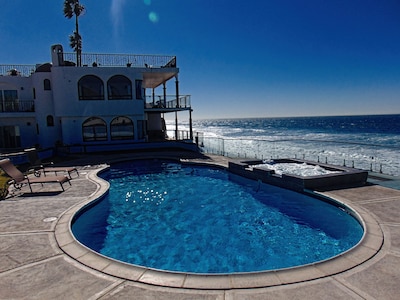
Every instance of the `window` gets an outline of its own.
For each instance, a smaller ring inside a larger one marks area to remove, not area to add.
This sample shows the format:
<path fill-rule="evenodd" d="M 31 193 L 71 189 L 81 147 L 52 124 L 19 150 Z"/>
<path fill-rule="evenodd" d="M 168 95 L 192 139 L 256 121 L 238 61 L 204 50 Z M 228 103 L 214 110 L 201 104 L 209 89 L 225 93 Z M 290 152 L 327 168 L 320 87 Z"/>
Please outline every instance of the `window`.
<path fill-rule="evenodd" d="M 96 76 L 92 75 L 86 75 L 79 80 L 78 85 L 79 99 L 82 100 L 104 100 L 104 85 L 101 79 Z"/>
<path fill-rule="evenodd" d="M 5 101 L 14 101 L 18 99 L 18 95 L 17 90 L 4 90 L 4 97 Z"/>
<path fill-rule="evenodd" d="M 18 111 L 19 109 L 18 93 L 17 90 L 4 90 L 2 91 L 0 90 L 1 97 L 0 98 L 1 111 L 5 112 L 9 112 Z"/>
<path fill-rule="evenodd" d="M 46 122 L 48 127 L 53 127 L 54 125 L 54 119 L 52 115 L 48 115 L 46 118 Z"/>
<path fill-rule="evenodd" d="M 44 90 L 51 90 L 51 84 L 49 79 L 44 79 L 43 84 L 44 82 Z"/>
<path fill-rule="evenodd" d="M 140 80 L 136 80 L 135 82 L 136 98 L 137 99 L 143 99 L 142 88 L 142 82 L 144 81 Z"/>
<path fill-rule="evenodd" d="M 84 122 L 82 126 L 83 138 L 84 141 L 106 141 L 107 139 L 107 128 L 106 123 L 103 119 L 96 117 L 91 117 Z"/>
<path fill-rule="evenodd" d="M 110 125 L 111 139 L 114 140 L 134 139 L 134 127 L 133 123 L 131 119 L 127 117 L 117 117 L 112 120 Z"/>
<path fill-rule="evenodd" d="M 115 99 L 132 99 L 132 84 L 130 80 L 126 77 L 122 75 L 115 75 L 109 79 L 107 84 L 108 94 L 108 99 L 112 100 Z"/>
<path fill-rule="evenodd" d="M 20 131 L 18 126 L 0 126 L 0 148 L 16 148 L 21 147 L 21 144 Z"/>

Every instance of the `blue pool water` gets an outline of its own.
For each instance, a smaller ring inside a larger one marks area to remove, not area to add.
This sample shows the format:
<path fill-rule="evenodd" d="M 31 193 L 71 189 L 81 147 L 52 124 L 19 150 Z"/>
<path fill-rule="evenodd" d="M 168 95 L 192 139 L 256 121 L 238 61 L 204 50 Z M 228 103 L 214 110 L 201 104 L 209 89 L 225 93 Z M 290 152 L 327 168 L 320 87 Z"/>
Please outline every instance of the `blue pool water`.
<path fill-rule="evenodd" d="M 229 173 L 224 170 L 206 167 L 148 160 L 128 162 L 115 165 L 103 175 L 111 184 L 109 193 L 95 205 L 81 213 L 73 222 L 72 231 L 79 241 L 101 254 L 129 263 L 164 270 L 201 273 L 222 273 L 247 272 L 276 269 L 297 266 L 327 259 L 347 250 L 357 244 L 363 235 L 362 226 L 343 209 L 308 196 L 291 191 L 249 180 Z"/>

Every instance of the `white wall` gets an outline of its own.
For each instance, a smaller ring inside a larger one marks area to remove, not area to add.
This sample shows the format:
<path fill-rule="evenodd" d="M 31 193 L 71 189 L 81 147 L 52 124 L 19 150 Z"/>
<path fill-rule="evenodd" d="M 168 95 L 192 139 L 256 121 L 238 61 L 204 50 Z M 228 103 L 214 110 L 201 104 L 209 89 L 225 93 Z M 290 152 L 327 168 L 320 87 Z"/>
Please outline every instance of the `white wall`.
<path fill-rule="evenodd" d="M 39 129 L 38 140 L 39 145 L 44 148 L 51 147 L 55 145 L 56 141 L 60 140 L 61 130 L 60 119 L 55 116 L 53 96 L 53 88 L 54 82 L 51 72 L 41 72 L 32 74 L 32 82 L 34 87 L 35 85 L 36 97 L 35 102 L 36 120 Z M 44 90 L 44 80 L 49 78 L 51 90 Z M 47 116 L 51 115 L 54 120 L 54 126 L 48 126 L 47 121 Z"/>
<path fill-rule="evenodd" d="M 118 116 L 103 116 L 102 119 L 106 122 L 107 126 L 107 133 L 108 137 L 107 141 L 85 142 L 83 141 L 82 130 L 82 125 L 87 118 L 88 117 L 63 117 L 61 121 L 62 127 L 62 134 L 64 143 L 68 145 L 81 144 L 96 144 L 129 143 L 133 140 L 111 140 L 110 133 L 110 124 L 113 119 Z M 119 116 L 124 116 L 128 117 L 133 121 L 134 127 L 134 141 L 141 141 L 137 138 L 139 137 L 137 130 L 138 130 L 137 121 L 139 120 L 143 120 L 143 115 L 133 115 L 123 114 Z"/>
<path fill-rule="evenodd" d="M 94 116 L 120 115 L 133 114 L 144 114 L 144 100 L 139 100 L 135 99 L 135 79 L 141 79 L 141 74 L 134 71 L 134 68 L 128 68 L 122 67 L 118 68 L 106 67 L 52 67 L 53 79 L 53 93 L 55 101 L 55 112 L 56 116 L 64 117 L 85 116 L 89 117 Z M 79 100 L 78 87 L 78 80 L 85 75 L 94 75 L 103 80 L 104 86 L 104 90 L 105 100 Z M 133 99 L 129 100 L 107 100 L 107 80 L 115 75 L 126 75 L 132 82 L 132 93 Z"/>
<path fill-rule="evenodd" d="M 25 117 L 21 116 L 17 119 L 13 117 L 6 117 L 2 116 L 0 119 L 0 126 L 18 126 L 20 131 L 21 143 L 21 147 L 24 148 L 28 148 L 33 146 L 37 143 L 36 128 L 35 118 L 33 117 Z"/>
<path fill-rule="evenodd" d="M 158 114 L 152 113 L 147 115 L 147 121 L 148 121 L 147 125 L 147 129 L 151 131 L 155 131 L 154 130 L 158 131 L 163 129 L 163 124 L 161 118 L 161 114 L 157 113 Z"/>
<path fill-rule="evenodd" d="M 25 148 L 27 147 L 31 147 L 38 143 L 36 127 L 36 121 L 34 112 L 0 112 L 0 126 L 18 126 L 19 128 L 21 140 L 21 147 Z M 0 90 L 17 90 L 18 96 L 19 101 L 33 101 L 33 88 L 32 81 L 30 77 L 13 76 L 0 76 Z"/>

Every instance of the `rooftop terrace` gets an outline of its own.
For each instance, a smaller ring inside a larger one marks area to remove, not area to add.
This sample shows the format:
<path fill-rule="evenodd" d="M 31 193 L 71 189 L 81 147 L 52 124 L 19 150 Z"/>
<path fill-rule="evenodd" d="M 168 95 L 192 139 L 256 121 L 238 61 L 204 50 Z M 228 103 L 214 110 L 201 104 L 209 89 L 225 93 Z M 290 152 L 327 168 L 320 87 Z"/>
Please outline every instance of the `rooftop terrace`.
<path fill-rule="evenodd" d="M 83 67 L 121 67 L 144 68 L 150 68 L 154 69 L 159 68 L 177 68 L 177 61 L 176 56 L 166 55 L 150 55 L 128 54 L 106 54 L 86 53 L 82 53 L 81 58 Z M 0 67 L 0 76 L 17 76 L 28 77 L 39 70 L 37 69 L 46 64 L 2 64 Z M 76 66 L 75 62 L 76 60 L 76 53 L 60 53 L 63 57 L 66 66 Z"/>
<path fill-rule="evenodd" d="M 96 67 L 97 66 L 106 67 L 124 67 L 157 68 L 177 68 L 176 56 L 160 55 L 149 55 L 127 54 L 106 54 L 86 53 L 82 53 L 81 58 L 82 62 L 82 66 L 93 66 L 94 63 Z M 76 59 L 76 53 L 63 53 L 63 57 L 64 61 L 74 62 Z"/>

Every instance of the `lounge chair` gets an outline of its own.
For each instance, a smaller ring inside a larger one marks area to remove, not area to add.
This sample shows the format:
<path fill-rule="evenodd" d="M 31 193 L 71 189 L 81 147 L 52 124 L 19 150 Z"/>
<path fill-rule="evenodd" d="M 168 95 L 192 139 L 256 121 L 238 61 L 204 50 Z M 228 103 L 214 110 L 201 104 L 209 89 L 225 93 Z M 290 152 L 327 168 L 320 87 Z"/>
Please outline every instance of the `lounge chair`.
<path fill-rule="evenodd" d="M 76 167 L 56 167 L 52 166 L 53 162 L 46 163 L 42 163 L 39 157 L 35 148 L 31 148 L 33 149 L 26 149 L 25 151 L 27 154 L 29 161 L 31 165 L 30 170 L 33 170 L 34 174 L 36 177 L 40 177 L 40 176 L 43 171 L 43 175 L 46 176 L 46 173 L 53 172 L 57 175 L 57 173 L 61 172 L 63 173 L 67 173 L 69 178 L 72 179 L 71 174 L 72 172 L 76 172 L 77 176 L 79 176 L 79 173 Z"/>
<path fill-rule="evenodd" d="M 34 171 L 34 173 L 36 177 L 40 177 L 41 172 L 43 172 L 43 174 L 46 178 L 47 177 L 46 173 L 50 172 L 54 172 L 56 176 L 58 172 L 60 172 L 67 173 L 70 180 L 71 178 L 72 180 L 71 173 L 72 172 L 76 172 L 77 176 L 79 176 L 79 172 L 78 172 L 77 168 L 73 167 L 47 167 L 43 165 L 39 166 L 35 166 Z"/>
<path fill-rule="evenodd" d="M 18 169 L 14 165 L 9 159 L 2 159 L 0 162 L 0 167 L 8 176 L 12 178 L 10 182 L 16 189 L 20 189 L 26 183 L 29 187 L 31 192 L 33 192 L 31 185 L 35 183 L 39 183 L 43 185 L 45 183 L 59 183 L 63 191 L 64 191 L 63 183 L 67 182 L 71 185 L 69 177 L 65 176 L 57 176 L 35 177 L 29 176 L 24 174 Z"/>

